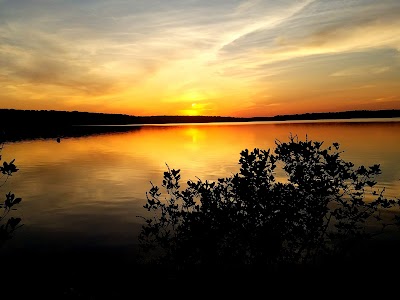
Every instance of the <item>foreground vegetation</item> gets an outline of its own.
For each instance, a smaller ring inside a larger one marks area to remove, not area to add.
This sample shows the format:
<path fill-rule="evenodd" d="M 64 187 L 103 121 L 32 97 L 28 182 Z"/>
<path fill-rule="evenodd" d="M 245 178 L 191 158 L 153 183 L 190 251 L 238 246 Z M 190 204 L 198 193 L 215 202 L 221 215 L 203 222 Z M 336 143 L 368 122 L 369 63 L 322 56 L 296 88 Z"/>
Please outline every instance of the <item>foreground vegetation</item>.
<path fill-rule="evenodd" d="M 293 288 L 293 283 L 300 284 L 307 293 L 321 283 L 331 285 L 326 271 L 321 277 L 319 272 L 312 278 L 295 273 L 287 272 L 286 266 L 325 266 L 351 258 L 364 241 L 370 241 L 389 230 L 398 235 L 400 199 L 388 199 L 384 194 L 384 189 L 377 187 L 377 177 L 381 172 L 380 165 L 358 166 L 341 158 L 342 151 L 338 142 L 326 147 L 322 141 L 301 140 L 292 135 L 287 142 L 276 141 L 276 149 L 246 149 L 241 152 L 239 162 L 240 170 L 237 174 L 212 182 L 199 179 L 181 183 L 180 170 L 168 168 L 164 175 L 162 187 L 153 185 L 147 194 L 143 226 L 139 237 L 141 260 L 130 264 L 115 255 L 100 254 L 96 257 L 91 253 L 70 258 L 63 256 L 53 258 L 35 255 L 14 261 L 7 257 L 2 280 L 17 287 L 26 281 L 36 283 L 36 290 L 8 288 L 14 298 L 16 292 L 30 295 L 34 292 L 64 299 L 104 299 L 119 298 L 123 295 L 136 295 L 139 289 L 153 292 L 154 286 L 178 284 L 182 287 L 192 289 L 194 283 L 202 283 L 205 291 L 218 287 L 226 293 L 226 286 L 234 293 L 240 288 L 248 292 L 243 279 L 250 279 L 252 289 L 267 293 L 273 291 L 285 292 L 280 286 Z M 0 219 L 0 244 L 10 238 L 20 225 L 21 219 L 8 216 L 21 200 L 8 191 L 4 204 L 0 205 L 4 213 Z M 11 160 L 0 167 L 4 182 L 18 170 Z M 355 282 L 357 278 L 341 269 L 341 281 L 335 281 L 343 286 L 351 281 L 354 288 L 360 287 Z M 257 267 L 257 271 L 239 268 L 239 272 L 216 272 L 215 266 L 229 267 L 244 266 Z M 271 280 L 265 281 L 266 270 L 284 270 Z M 277 172 L 281 167 L 287 178 L 282 181 L 277 181 Z M 193 266 L 212 266 L 212 269 L 195 269 L 191 272 Z M 394 252 L 392 268 L 399 267 Z M 95 263 L 90 265 L 86 260 L 90 256 Z M 181 271 L 181 277 L 176 277 L 176 270 Z M 389 281 L 388 277 L 383 277 L 386 285 Z M 260 283 L 257 290 L 253 282 Z M 17 281 L 22 269 L 24 273 Z M 300 291 L 293 289 L 296 294 Z"/>
<path fill-rule="evenodd" d="M 181 187 L 180 170 L 168 169 L 164 174 L 162 189 L 153 184 L 147 195 L 147 202 L 144 207 L 149 213 L 142 217 L 145 221 L 139 237 L 143 262 L 174 266 L 180 269 L 194 265 L 253 265 L 262 266 L 307 265 L 318 265 L 347 257 L 361 241 L 372 239 L 390 227 L 399 225 L 399 199 L 389 199 L 384 196 L 384 189 L 376 189 L 376 177 L 382 172 L 379 165 L 357 167 L 351 162 L 342 160 L 338 142 L 324 148 L 323 142 L 307 140 L 302 141 L 292 135 L 287 142 L 276 141 L 275 151 L 259 149 L 241 151 L 240 157 L 240 172 L 214 182 L 198 180 L 187 181 L 185 189 Z M 287 177 L 285 182 L 276 181 L 276 167 L 282 167 Z"/>
<path fill-rule="evenodd" d="M 0 248 L 3 244 L 3 243 L 12 237 L 16 229 L 20 227 L 21 218 L 9 217 L 10 212 L 15 209 L 15 205 L 19 204 L 22 199 L 14 195 L 10 190 L 5 196 L 5 200 L 0 205 Z M 9 162 L 4 161 L 0 168 L 1 177 L 0 186 L 1 187 L 6 183 L 10 176 L 11 176 L 19 170 L 14 164 L 15 158 Z M 0 162 L 2 158 L 1 153 L 4 146 L 4 142 L 0 142 Z"/>

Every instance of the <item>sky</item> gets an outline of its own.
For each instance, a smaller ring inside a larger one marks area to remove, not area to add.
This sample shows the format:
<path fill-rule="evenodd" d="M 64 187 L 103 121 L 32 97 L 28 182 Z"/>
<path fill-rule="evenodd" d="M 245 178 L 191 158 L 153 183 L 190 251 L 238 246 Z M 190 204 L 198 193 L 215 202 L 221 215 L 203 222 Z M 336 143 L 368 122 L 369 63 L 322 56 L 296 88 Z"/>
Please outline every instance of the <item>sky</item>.
<path fill-rule="evenodd" d="M 158 0 L 0 0 L 0 108 L 83 111 L 137 115 L 202 115 L 243 117 L 367 109 L 400 109 L 400 0 Z"/>

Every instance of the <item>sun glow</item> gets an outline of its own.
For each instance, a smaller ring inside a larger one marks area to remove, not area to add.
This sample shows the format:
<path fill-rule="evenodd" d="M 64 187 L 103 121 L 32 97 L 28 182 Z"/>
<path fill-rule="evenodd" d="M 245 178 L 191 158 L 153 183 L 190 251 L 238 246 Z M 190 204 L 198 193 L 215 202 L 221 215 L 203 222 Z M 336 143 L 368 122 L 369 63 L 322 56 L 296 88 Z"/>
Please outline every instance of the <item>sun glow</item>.
<path fill-rule="evenodd" d="M 190 108 L 184 109 L 180 111 L 181 114 L 189 116 L 198 116 L 203 114 L 204 109 L 204 105 L 196 103 L 191 103 Z"/>
<path fill-rule="evenodd" d="M 53 1 L 54 5 L 40 6 L 34 1 L 0 1 L 0 18 L 2 25 L 0 31 L 0 54 L 2 66 L 0 70 L 0 108 L 81 111 L 138 115 L 234 116 L 247 117 L 314 112 L 368 109 L 400 109 L 400 87 L 398 81 L 400 66 L 399 54 L 400 36 L 399 1 L 388 0 L 374 1 L 353 0 L 344 8 L 341 1 L 259 1 L 195 1 L 177 1 L 176 6 L 165 5 L 163 1 L 96 1 Z"/>
<path fill-rule="evenodd" d="M 200 112 L 198 110 L 194 109 L 188 109 L 186 110 L 181 110 L 180 113 L 187 116 L 199 116 L 200 114 Z"/>

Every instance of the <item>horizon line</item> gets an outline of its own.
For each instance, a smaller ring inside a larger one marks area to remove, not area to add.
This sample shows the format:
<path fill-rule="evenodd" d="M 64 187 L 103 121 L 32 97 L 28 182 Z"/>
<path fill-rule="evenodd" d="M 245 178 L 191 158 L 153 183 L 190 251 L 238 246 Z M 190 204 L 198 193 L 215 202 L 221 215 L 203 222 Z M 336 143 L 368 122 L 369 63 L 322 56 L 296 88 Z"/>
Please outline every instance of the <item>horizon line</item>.
<path fill-rule="evenodd" d="M 135 115 L 120 113 L 93 112 L 88 111 L 68 110 L 39 109 L 26 109 L 4 108 L 0 108 L 0 110 L 24 111 L 47 112 L 53 112 L 76 113 L 82 113 L 107 115 L 124 116 L 144 118 L 149 117 L 176 117 L 197 118 L 201 117 L 210 118 L 226 118 L 243 119 L 266 118 L 270 118 L 292 116 L 314 115 L 317 114 L 337 114 L 344 113 L 367 112 L 383 112 L 396 111 L 400 112 L 400 109 L 384 109 L 378 110 L 360 109 L 339 111 L 319 112 L 311 112 L 291 114 L 279 114 L 271 116 L 256 116 L 242 117 L 234 116 L 212 115 Z"/>

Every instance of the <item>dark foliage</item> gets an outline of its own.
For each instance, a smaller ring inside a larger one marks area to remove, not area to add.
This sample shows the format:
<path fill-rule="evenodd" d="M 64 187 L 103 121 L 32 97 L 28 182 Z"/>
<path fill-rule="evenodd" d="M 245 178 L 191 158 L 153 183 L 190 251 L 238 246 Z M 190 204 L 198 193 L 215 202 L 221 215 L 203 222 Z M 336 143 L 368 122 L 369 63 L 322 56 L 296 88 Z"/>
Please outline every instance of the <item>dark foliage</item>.
<path fill-rule="evenodd" d="M 0 248 L 4 242 L 12 237 L 15 230 L 21 226 L 20 224 L 21 220 L 20 218 L 8 217 L 9 213 L 13 210 L 15 210 L 14 206 L 20 203 L 22 199 L 15 196 L 13 193 L 9 192 L 5 195 L 5 199 L 3 203 L 0 203 L 0 210 L 2 210 L 2 213 L 0 213 Z M 3 182 L 1 183 L 0 187 L 4 185 L 7 181 L 10 176 L 11 176 L 19 170 L 14 163 L 16 159 L 14 159 L 9 162 L 4 161 L 2 165 L 0 165 L 0 171 L 2 178 Z M 4 143 L 1 143 L 0 150 L 1 152 L 3 149 Z M 2 158 L 0 154 L 0 161 Z"/>
<path fill-rule="evenodd" d="M 400 199 L 389 199 L 384 196 L 384 189 L 374 189 L 377 183 L 375 179 L 382 172 L 379 165 L 355 167 L 353 163 L 342 160 L 338 142 L 326 148 L 322 142 L 309 140 L 301 141 L 295 136 L 290 136 L 288 143 L 277 141 L 275 151 L 258 149 L 242 151 L 239 158 L 240 172 L 214 182 L 198 180 L 187 182 L 187 187 L 181 189 L 180 170 L 169 169 L 165 172 L 162 184 L 163 190 L 153 184 L 147 195 L 147 202 L 144 207 L 149 213 L 146 217 L 142 216 L 145 222 L 139 237 L 144 262 L 158 263 L 176 266 L 199 265 L 255 265 L 259 266 L 308 265 L 320 264 L 333 257 L 343 257 L 359 242 L 373 237 L 389 226 L 399 224 L 399 217 L 395 214 L 394 219 L 382 218 L 382 212 L 399 208 Z M 284 181 L 277 181 L 276 176 L 276 167 L 281 167 L 288 178 Z"/>

